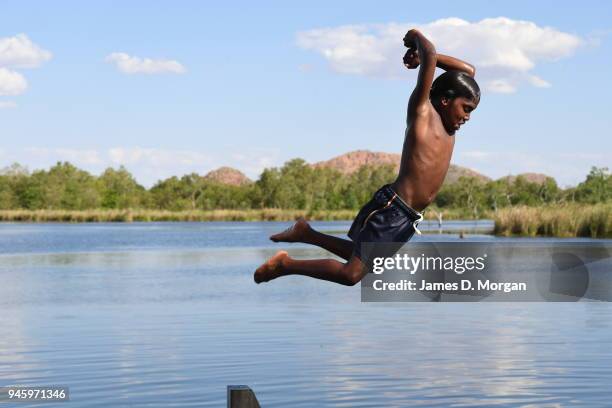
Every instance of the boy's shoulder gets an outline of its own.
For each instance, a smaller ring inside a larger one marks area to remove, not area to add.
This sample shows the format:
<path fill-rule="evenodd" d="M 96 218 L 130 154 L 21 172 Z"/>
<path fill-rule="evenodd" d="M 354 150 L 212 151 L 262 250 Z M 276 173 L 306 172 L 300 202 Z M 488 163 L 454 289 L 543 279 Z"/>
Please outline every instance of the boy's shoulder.
<path fill-rule="evenodd" d="M 429 106 L 418 113 L 414 115 L 414 117 L 408 117 L 406 132 L 406 135 L 410 135 L 418 139 L 425 139 L 430 140 L 431 136 L 441 137 L 448 136 L 452 136 L 446 131 L 440 115 L 433 105 L 429 102 Z"/>
<path fill-rule="evenodd" d="M 413 108 L 409 107 L 408 109 L 407 122 L 408 125 L 417 123 L 418 122 L 422 123 L 426 123 L 430 121 L 439 122 L 441 123 L 441 118 L 439 114 L 429 99 L 424 102 L 419 104 Z"/>

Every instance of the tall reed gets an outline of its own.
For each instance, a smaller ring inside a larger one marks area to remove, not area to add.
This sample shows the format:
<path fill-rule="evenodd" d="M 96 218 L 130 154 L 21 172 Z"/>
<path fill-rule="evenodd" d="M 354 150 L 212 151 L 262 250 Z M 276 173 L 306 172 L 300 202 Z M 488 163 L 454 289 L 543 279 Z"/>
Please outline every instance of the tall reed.
<path fill-rule="evenodd" d="M 506 236 L 516 235 L 523 236 L 585 237 L 596 238 L 612 238 L 612 202 L 592 205 L 582 205 L 572 204 L 536 207 L 528 207 L 522 206 L 502 209 L 492 215 L 495 223 L 494 234 Z"/>

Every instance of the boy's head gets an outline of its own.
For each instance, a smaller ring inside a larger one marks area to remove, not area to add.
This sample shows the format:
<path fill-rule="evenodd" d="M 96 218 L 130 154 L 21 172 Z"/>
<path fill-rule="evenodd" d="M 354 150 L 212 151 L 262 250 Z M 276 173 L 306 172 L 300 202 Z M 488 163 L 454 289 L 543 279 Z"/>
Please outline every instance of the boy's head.
<path fill-rule="evenodd" d="M 430 97 L 432 104 L 440 115 L 444 126 L 450 134 L 454 134 L 462 124 L 469 120 L 471 112 L 477 107 L 480 101 L 480 89 L 474 78 L 463 72 L 457 71 L 447 71 L 434 80 L 430 93 Z"/>

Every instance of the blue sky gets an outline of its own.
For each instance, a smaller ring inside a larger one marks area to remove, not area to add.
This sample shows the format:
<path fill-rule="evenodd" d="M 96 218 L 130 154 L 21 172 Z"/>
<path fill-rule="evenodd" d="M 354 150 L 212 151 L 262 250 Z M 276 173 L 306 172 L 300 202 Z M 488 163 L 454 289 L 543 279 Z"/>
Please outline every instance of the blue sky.
<path fill-rule="evenodd" d="M 94 173 L 123 164 L 147 187 L 159 179 L 194 171 L 202 174 L 221 165 L 236 167 L 255 179 L 261 170 L 298 156 L 314 163 L 356 149 L 400 153 L 403 140 L 406 102 L 414 84 L 417 72 L 401 68 L 401 34 L 394 43 L 395 33 L 415 24 L 431 35 L 439 52 L 457 52 L 457 58 L 473 58 L 483 90 L 482 102 L 469 123 L 458 133 L 453 162 L 494 177 L 531 171 L 553 175 L 562 186 L 580 183 L 592 165 L 612 167 L 611 118 L 607 95 L 612 88 L 611 7 L 607 2 L 506 2 L 437 2 L 434 8 L 399 2 L 310 2 L 298 5 L 285 2 L 64 2 L 2 1 L 0 11 L 0 168 L 17 161 L 32 169 L 48 167 L 58 160 L 67 160 Z"/>

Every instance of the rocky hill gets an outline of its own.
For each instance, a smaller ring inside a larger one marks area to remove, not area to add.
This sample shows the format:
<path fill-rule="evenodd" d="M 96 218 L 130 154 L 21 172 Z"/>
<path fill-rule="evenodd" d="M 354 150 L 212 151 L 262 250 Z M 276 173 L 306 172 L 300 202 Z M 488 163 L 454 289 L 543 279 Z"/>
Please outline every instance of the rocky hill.
<path fill-rule="evenodd" d="M 398 169 L 401 157 L 399 154 L 378 152 L 373 152 L 366 150 L 356 150 L 358 151 L 349 152 L 325 161 L 318 162 L 313 164 L 313 167 L 328 167 L 339 171 L 344 174 L 350 174 L 355 172 L 361 167 L 365 165 L 376 165 L 392 164 Z"/>
<path fill-rule="evenodd" d="M 221 167 L 217 169 L 212 171 L 211 171 L 204 176 L 205 179 L 228 185 L 242 185 L 247 184 L 252 182 L 247 176 L 238 170 L 230 167 Z"/>
<path fill-rule="evenodd" d="M 547 179 L 552 177 L 539 173 L 522 173 L 517 175 L 509 175 L 501 178 L 498 180 L 504 180 L 511 184 L 515 181 L 517 177 L 521 176 L 527 181 L 532 183 L 543 184 Z"/>
<path fill-rule="evenodd" d="M 361 167 L 365 165 L 371 165 L 375 166 L 380 165 L 390 164 L 399 169 L 401 155 L 393 153 L 373 152 L 366 150 L 356 150 L 358 151 L 349 152 L 325 161 L 318 162 L 310 165 L 314 167 L 327 167 L 335 169 L 344 174 L 350 174 L 355 172 Z M 230 185 L 243 185 L 253 182 L 248 177 L 239 170 L 229 167 L 222 167 L 208 173 L 203 178 Z M 474 170 L 457 165 L 451 164 L 444 182 L 447 184 L 455 183 L 461 176 L 474 177 L 486 182 L 492 179 Z M 539 173 L 523 173 L 518 175 L 511 175 L 500 178 L 499 180 L 506 180 L 513 183 L 517 176 L 523 176 L 527 181 L 542 184 L 549 176 Z"/>
<path fill-rule="evenodd" d="M 490 181 L 492 179 L 474 170 L 469 168 L 451 164 L 448 171 L 444 182 L 450 184 L 454 183 L 459 180 L 460 177 L 473 177 L 478 179 L 484 182 Z"/>
<path fill-rule="evenodd" d="M 350 174 L 358 170 L 361 166 L 368 165 L 374 165 L 393 164 L 398 170 L 401 158 L 400 154 L 377 152 L 373 152 L 365 150 L 358 150 L 341 155 L 325 161 L 318 162 L 313 164 L 314 167 L 329 167 L 337 170 L 345 174 Z M 451 164 L 444 183 L 453 183 L 463 176 L 468 176 L 475 177 L 484 181 L 489 181 L 490 178 L 471 169 Z"/>

